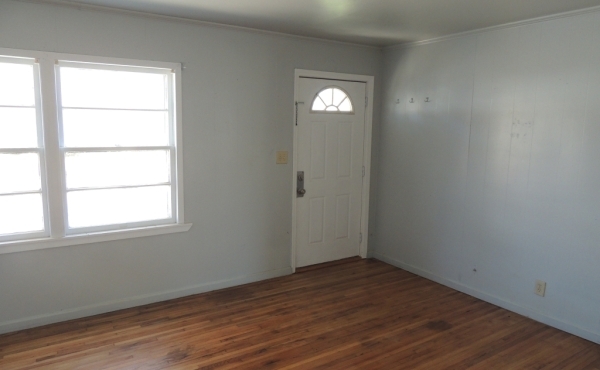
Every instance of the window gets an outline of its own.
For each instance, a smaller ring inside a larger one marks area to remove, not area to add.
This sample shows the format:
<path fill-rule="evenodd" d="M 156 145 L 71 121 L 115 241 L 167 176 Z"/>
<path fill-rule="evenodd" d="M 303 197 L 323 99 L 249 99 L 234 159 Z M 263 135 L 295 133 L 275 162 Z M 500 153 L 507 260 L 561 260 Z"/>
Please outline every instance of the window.
<path fill-rule="evenodd" d="M 348 95 L 342 90 L 336 87 L 329 87 L 320 91 L 316 96 L 313 101 L 311 109 L 312 112 L 339 113 L 353 113 L 353 108 L 352 103 Z"/>
<path fill-rule="evenodd" d="M 76 239 L 101 233 L 105 239 L 107 234 L 120 232 L 121 236 L 107 238 L 114 239 L 125 237 L 122 231 L 137 231 L 130 236 L 142 235 L 138 231 L 153 228 L 183 225 L 182 199 L 180 117 L 177 96 L 180 68 L 177 64 L 115 60 L 48 53 L 30 53 L 23 55 L 0 56 L 0 244 L 0 250 L 12 242 Z M 185 225 L 180 231 L 188 230 L 190 225 Z"/>
<path fill-rule="evenodd" d="M 33 60 L 16 58 L 0 58 L 0 201 L 0 238 L 7 240 L 44 235 L 47 228 L 47 218 L 44 214 L 46 204 L 42 184 L 41 166 L 43 162 L 41 136 L 38 128 L 40 119 L 38 91 L 39 87 L 38 70 Z"/>

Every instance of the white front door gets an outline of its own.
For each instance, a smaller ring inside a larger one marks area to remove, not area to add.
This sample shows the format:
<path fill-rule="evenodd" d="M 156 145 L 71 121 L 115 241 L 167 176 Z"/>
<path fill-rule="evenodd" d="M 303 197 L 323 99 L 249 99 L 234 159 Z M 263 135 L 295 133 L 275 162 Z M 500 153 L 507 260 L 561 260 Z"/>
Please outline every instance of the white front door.
<path fill-rule="evenodd" d="M 299 78 L 297 85 L 298 114 L 297 123 L 297 171 L 303 171 L 305 195 L 296 198 L 296 220 L 297 224 L 296 251 L 296 266 L 300 267 L 359 255 L 361 224 L 361 213 L 363 177 L 363 164 L 365 120 L 366 84 L 362 82 L 356 82 L 308 78 Z"/>

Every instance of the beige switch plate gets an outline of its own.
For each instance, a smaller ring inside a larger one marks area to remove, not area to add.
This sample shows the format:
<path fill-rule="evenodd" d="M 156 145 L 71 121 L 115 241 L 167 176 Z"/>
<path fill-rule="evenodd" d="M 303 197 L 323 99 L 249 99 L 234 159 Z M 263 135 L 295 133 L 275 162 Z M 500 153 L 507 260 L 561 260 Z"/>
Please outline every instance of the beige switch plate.
<path fill-rule="evenodd" d="M 276 164 L 287 164 L 288 162 L 288 152 L 286 151 L 277 151 L 276 156 Z"/>

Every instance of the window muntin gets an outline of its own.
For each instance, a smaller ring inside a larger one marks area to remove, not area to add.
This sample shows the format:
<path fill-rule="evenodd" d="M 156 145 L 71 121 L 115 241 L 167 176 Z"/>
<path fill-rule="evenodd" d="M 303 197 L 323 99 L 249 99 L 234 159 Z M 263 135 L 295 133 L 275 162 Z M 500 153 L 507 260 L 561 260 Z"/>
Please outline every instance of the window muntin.
<path fill-rule="evenodd" d="M 47 235 L 47 224 L 43 148 L 40 130 L 40 109 L 38 67 L 34 59 L 5 57 L 0 57 L 0 207 L 0 241 L 37 237 Z"/>
<path fill-rule="evenodd" d="M 174 168 L 176 152 L 174 134 L 173 74 L 171 70 L 113 66 L 87 63 L 59 62 L 57 69 L 60 86 L 58 93 L 61 151 L 65 177 L 64 182 L 67 234 L 126 228 L 151 224 L 176 223 L 176 181 Z"/>
<path fill-rule="evenodd" d="M 353 113 L 353 106 L 349 96 L 341 89 L 337 87 L 327 87 L 318 93 L 313 100 L 311 107 L 311 112 L 328 113 Z"/>

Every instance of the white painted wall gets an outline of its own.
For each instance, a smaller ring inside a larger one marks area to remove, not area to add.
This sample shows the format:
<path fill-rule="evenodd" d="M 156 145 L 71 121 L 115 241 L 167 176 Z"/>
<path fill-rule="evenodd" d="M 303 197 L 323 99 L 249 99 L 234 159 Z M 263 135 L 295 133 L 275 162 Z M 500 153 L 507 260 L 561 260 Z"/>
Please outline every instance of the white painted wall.
<path fill-rule="evenodd" d="M 376 257 L 484 299 L 600 343 L 600 42 L 600 12 L 513 27 L 466 35 L 424 45 L 385 50 L 384 55 L 384 86 L 380 150 L 377 224 L 372 245 Z M 533 295 L 536 278 L 547 282 L 546 298 Z M 433 102 L 424 103 L 426 96 Z M 414 104 L 407 103 L 412 96 Z"/>
<path fill-rule="evenodd" d="M 290 273 L 292 165 L 275 165 L 275 151 L 292 149 L 292 117 L 295 68 L 373 75 L 380 81 L 381 51 L 376 49 L 219 27 L 208 26 L 101 11 L 1 0 L 0 5 L 0 47 L 184 63 L 183 82 L 183 105 L 185 220 L 195 225 L 185 233 L 0 255 L 0 333 L 46 323 L 87 315 Z M 374 141 L 377 136 L 379 108 L 374 118 Z"/>

